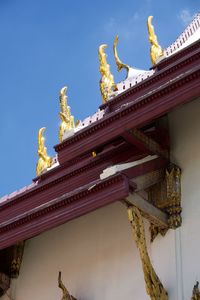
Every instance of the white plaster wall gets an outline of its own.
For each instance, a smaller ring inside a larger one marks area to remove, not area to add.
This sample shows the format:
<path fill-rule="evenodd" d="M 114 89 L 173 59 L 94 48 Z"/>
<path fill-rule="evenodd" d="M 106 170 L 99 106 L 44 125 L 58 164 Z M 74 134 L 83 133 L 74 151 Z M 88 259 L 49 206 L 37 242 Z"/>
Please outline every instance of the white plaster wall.
<path fill-rule="evenodd" d="M 13 290 L 14 299 L 21 300 L 41 300 L 54 300 L 61 299 L 61 291 L 57 286 L 57 282 L 58 270 L 62 271 L 63 280 L 70 291 L 77 299 L 84 300 L 130 299 L 145 300 L 149 299 L 146 293 L 138 251 L 134 242 L 125 207 L 120 203 L 116 203 L 77 219 L 32 239 L 27 241 L 20 275 Z M 173 261 L 173 237 L 169 233 L 165 240 L 161 238 L 160 243 L 156 242 L 152 248 L 153 260 L 160 273 L 165 285 L 169 288 L 171 294 L 173 294 L 174 284 L 174 269 L 170 262 Z M 169 250 L 168 243 L 172 243 L 172 248 Z"/>
<path fill-rule="evenodd" d="M 78 299 L 92 300 L 113 299 L 122 299 L 122 297 L 132 298 L 133 291 L 136 299 L 148 299 L 146 295 L 143 280 L 143 275 L 140 267 L 140 263 L 136 247 L 132 238 L 125 208 L 119 203 L 107 207 L 77 219 L 28 241 L 26 246 L 21 273 L 17 283 L 16 299 L 23 300 L 47 299 L 50 300 L 61 299 L 61 292 L 57 285 L 58 270 L 62 270 L 63 280 L 70 291 Z"/>
<path fill-rule="evenodd" d="M 183 293 L 182 299 L 186 300 L 191 299 L 192 289 L 196 280 L 200 280 L 200 200 L 200 98 L 186 105 L 171 113 L 169 117 L 171 134 L 172 152 L 172 160 L 182 168 L 182 203 L 183 211 L 182 215 L 183 219 L 183 224 L 179 231 L 181 250 L 181 255 L 180 259 L 182 263 Z"/>

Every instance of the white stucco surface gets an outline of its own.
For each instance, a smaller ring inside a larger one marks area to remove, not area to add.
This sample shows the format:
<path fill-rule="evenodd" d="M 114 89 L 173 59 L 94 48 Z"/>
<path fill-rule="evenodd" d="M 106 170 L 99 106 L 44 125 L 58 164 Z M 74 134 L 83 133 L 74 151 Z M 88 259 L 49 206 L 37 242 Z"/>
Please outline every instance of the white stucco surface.
<path fill-rule="evenodd" d="M 20 275 L 13 290 L 14 299 L 21 300 L 33 300 L 38 299 L 47 300 L 54 300 L 61 299 L 61 291 L 57 286 L 57 278 L 59 270 L 62 271 L 63 280 L 70 291 L 77 299 L 93 300 L 112 299 L 118 300 L 125 299 L 138 299 L 145 300 L 149 299 L 146 293 L 142 270 L 138 252 L 134 242 L 125 207 L 120 203 L 119 202 L 82 217 L 32 239 L 27 241 Z M 169 232 L 165 240 L 159 237 L 160 243 L 155 244 L 150 252 L 154 252 L 155 248 L 157 253 L 152 255 L 154 264 L 158 268 L 165 285 L 168 286 L 170 293 L 173 293 L 174 285 L 174 280 L 173 241 Z M 168 241 L 171 245 L 171 251 L 168 246 Z"/>
<path fill-rule="evenodd" d="M 200 237 L 199 233 L 200 229 L 200 98 L 184 106 L 170 114 L 169 121 L 170 119 L 172 152 L 172 160 L 182 168 L 182 203 L 183 211 L 182 215 L 183 219 L 183 223 L 180 229 L 181 261 L 182 261 L 183 295 L 184 300 L 191 298 L 192 289 L 196 280 L 200 280 L 200 260 L 199 256 L 200 244 Z"/>

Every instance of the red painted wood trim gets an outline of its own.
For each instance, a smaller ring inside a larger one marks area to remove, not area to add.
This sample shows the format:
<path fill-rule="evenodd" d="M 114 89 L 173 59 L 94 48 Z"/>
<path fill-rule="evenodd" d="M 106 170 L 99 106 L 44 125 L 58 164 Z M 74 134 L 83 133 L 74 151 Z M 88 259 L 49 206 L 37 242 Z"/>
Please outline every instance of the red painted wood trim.
<path fill-rule="evenodd" d="M 110 112 L 115 110 L 120 107 L 122 104 L 126 103 L 126 98 L 127 92 L 131 93 L 132 97 L 134 96 L 136 98 L 147 93 L 147 92 L 152 90 L 162 84 L 168 81 L 173 77 L 175 77 L 179 74 L 181 74 L 199 64 L 200 64 L 200 41 L 193 50 L 193 52 L 187 51 L 183 52 L 184 55 L 177 54 L 180 60 L 174 58 L 170 60 L 169 58 L 160 63 L 166 64 L 162 67 L 157 68 L 155 74 L 141 82 L 107 102 L 99 107 L 102 109 L 109 108 Z M 169 64 L 169 60 L 171 61 Z"/>
<path fill-rule="evenodd" d="M 161 61 L 156 65 L 153 67 L 155 68 L 159 70 L 160 70 L 173 63 L 175 63 L 180 59 L 188 54 L 190 54 L 200 48 L 200 40 L 197 41 L 173 54 Z"/>
<path fill-rule="evenodd" d="M 74 165 L 67 168 L 62 168 L 58 167 L 56 172 L 52 172 L 53 176 L 52 177 L 51 171 L 47 172 L 48 176 L 32 189 L 18 195 L 1 203 L 0 204 L 0 218 L 1 222 L 5 220 L 9 217 L 12 218 L 18 214 L 22 213 L 49 201 L 56 197 L 60 196 L 65 193 L 69 192 L 93 181 L 98 179 L 103 170 L 107 167 L 111 165 L 129 160 L 136 160 L 144 156 L 146 154 L 130 146 L 123 142 L 119 147 L 116 147 L 104 152 L 96 157 L 89 160 L 83 162 L 83 164 Z"/>
<path fill-rule="evenodd" d="M 124 130 L 127 130 L 139 127 L 165 114 L 177 106 L 193 100 L 200 95 L 200 87 L 199 83 L 200 73 L 200 65 L 170 81 L 148 94 L 135 100 L 131 101 L 131 91 L 128 105 L 124 108 L 118 111 L 109 114 L 102 119 L 98 121 L 79 132 L 74 136 L 66 140 L 62 143 L 56 146 L 55 149 L 58 153 L 58 158 L 61 164 L 74 158 L 82 154 L 90 151 L 96 147 L 98 147 L 118 136 L 123 134 Z M 127 90 L 127 96 L 130 94 Z"/>
<path fill-rule="evenodd" d="M 24 240 L 35 236 L 47 230 L 55 227 L 73 219 L 95 210 L 99 208 L 124 198 L 129 195 L 129 183 L 127 177 L 121 174 L 117 174 L 104 180 L 100 180 L 93 182 L 70 193 L 65 194 L 47 203 L 9 220 L 0 224 L 0 249 L 7 247 L 21 240 Z"/>

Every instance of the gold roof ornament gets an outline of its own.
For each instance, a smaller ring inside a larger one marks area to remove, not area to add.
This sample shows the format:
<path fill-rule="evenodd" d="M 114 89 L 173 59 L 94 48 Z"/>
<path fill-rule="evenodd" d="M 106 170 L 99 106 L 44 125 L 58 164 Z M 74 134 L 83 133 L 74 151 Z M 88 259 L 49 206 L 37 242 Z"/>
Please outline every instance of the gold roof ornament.
<path fill-rule="evenodd" d="M 52 158 L 47 155 L 47 149 L 45 146 L 45 139 L 43 135 L 44 132 L 46 128 L 44 127 L 43 127 L 39 129 L 38 136 L 38 155 L 39 157 L 36 168 L 36 176 L 38 176 L 52 166 Z"/>
<path fill-rule="evenodd" d="M 164 52 L 162 48 L 161 47 L 158 42 L 157 37 L 155 34 L 154 27 L 152 24 L 152 22 L 153 16 L 149 16 L 148 19 L 147 24 L 148 28 L 149 40 L 151 44 L 150 54 L 152 63 L 154 66 L 163 55 L 164 57 Z"/>
<path fill-rule="evenodd" d="M 61 143 L 63 140 L 64 133 L 71 130 L 71 129 L 75 128 L 74 120 L 74 116 L 71 115 L 71 110 L 69 105 L 68 107 L 67 101 L 68 97 L 66 96 L 67 88 L 65 85 L 60 91 L 60 98 L 59 96 L 60 102 L 60 111 L 59 116 L 60 114 L 61 123 L 59 129 L 59 139 Z"/>
<path fill-rule="evenodd" d="M 118 35 L 117 35 L 114 41 L 113 48 L 114 55 L 117 67 L 119 72 L 123 69 L 125 69 L 127 71 L 127 75 L 126 78 L 130 77 L 129 76 L 129 73 L 131 69 L 134 69 L 129 66 L 130 65 L 125 64 L 119 59 L 116 47 L 119 39 Z"/>
<path fill-rule="evenodd" d="M 107 61 L 106 58 L 107 56 L 104 51 L 107 46 L 106 44 L 103 44 L 99 46 L 98 53 L 99 61 L 100 63 L 99 70 L 102 76 L 100 82 L 100 89 L 102 97 L 103 103 L 105 103 L 114 91 L 117 90 L 116 84 L 114 82 L 114 78 L 110 71 L 110 67 L 108 63 L 107 65 Z"/>

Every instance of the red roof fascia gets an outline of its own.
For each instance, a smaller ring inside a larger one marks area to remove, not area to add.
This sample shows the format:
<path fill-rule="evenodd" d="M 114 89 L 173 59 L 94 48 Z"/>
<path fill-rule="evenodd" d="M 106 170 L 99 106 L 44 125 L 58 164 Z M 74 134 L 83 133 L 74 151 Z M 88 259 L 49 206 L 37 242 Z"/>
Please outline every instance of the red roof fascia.
<path fill-rule="evenodd" d="M 125 175 L 117 174 L 104 180 L 97 180 L 88 184 L 69 193 L 67 193 L 48 202 L 10 219 L 0 224 L 0 249 L 7 247 L 21 240 L 24 240 L 35 236 L 47 230 L 67 222 L 68 221 L 83 215 L 104 206 L 127 197 L 132 186 L 130 188 L 128 179 Z"/>
<path fill-rule="evenodd" d="M 102 109 L 108 108 L 110 112 L 114 111 L 129 100 L 129 96 L 131 93 L 131 98 L 135 97 L 135 99 L 143 95 L 175 77 L 192 68 L 200 64 L 200 41 L 199 41 L 193 45 L 192 45 L 185 50 L 185 49 L 179 52 L 175 55 L 169 57 L 160 62 L 155 68 L 156 69 L 154 75 L 151 76 L 128 90 L 129 94 L 128 96 L 127 91 L 125 91 L 116 97 L 112 99 L 99 107 Z"/>
<path fill-rule="evenodd" d="M 58 153 L 58 159 L 61 164 L 73 159 L 84 153 L 95 150 L 96 147 L 99 147 L 105 143 L 123 134 L 123 131 L 139 127 L 167 113 L 179 105 L 186 103 L 194 99 L 200 95 L 200 87 L 199 83 L 200 75 L 200 64 L 186 72 L 174 78 L 145 95 L 136 99 L 131 100 L 131 91 L 127 90 L 126 94 L 122 96 L 127 98 L 127 105 L 119 110 L 108 114 L 102 119 L 98 121 L 77 133 L 72 137 L 55 146 L 55 149 Z"/>

